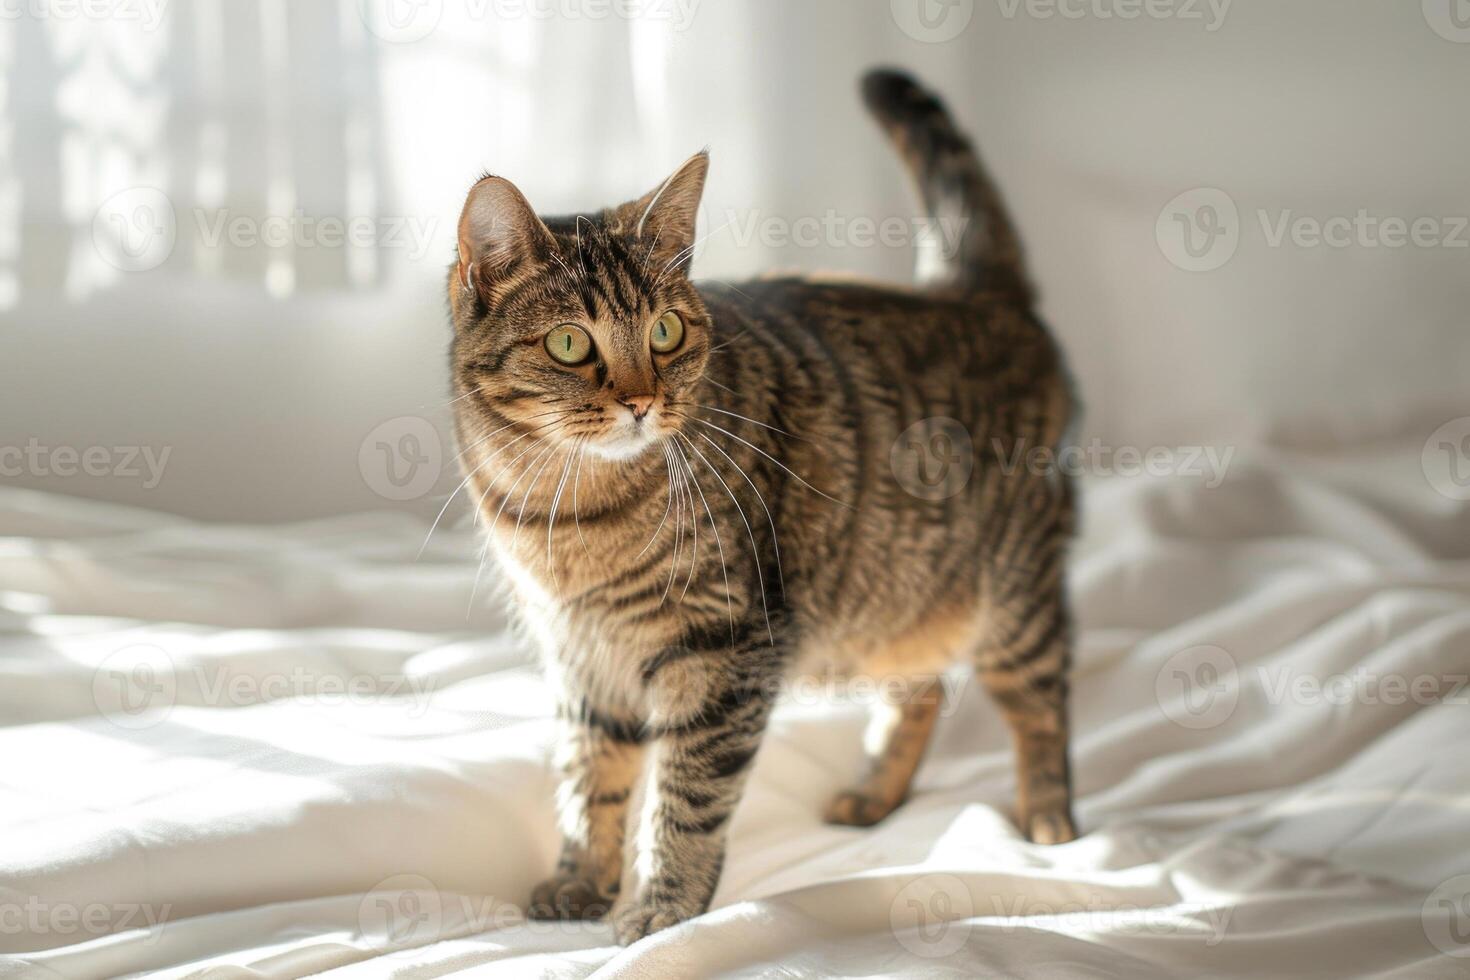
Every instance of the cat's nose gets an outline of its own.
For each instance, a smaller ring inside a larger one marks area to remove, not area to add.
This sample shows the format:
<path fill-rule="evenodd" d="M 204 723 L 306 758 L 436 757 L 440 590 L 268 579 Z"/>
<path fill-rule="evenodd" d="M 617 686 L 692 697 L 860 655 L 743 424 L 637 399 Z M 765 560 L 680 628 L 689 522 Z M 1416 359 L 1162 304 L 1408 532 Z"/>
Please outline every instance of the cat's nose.
<path fill-rule="evenodd" d="M 635 395 L 633 396 L 619 396 L 619 403 L 630 409 L 635 419 L 640 420 L 647 414 L 653 403 L 654 395 Z"/>

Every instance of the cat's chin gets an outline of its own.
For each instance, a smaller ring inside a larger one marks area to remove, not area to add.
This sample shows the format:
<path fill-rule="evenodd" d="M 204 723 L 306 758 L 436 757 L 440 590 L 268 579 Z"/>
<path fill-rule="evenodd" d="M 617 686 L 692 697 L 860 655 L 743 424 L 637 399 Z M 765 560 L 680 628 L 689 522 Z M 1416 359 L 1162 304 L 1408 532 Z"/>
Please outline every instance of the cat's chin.
<path fill-rule="evenodd" d="M 628 461 L 636 458 L 656 445 L 660 438 L 650 433 L 640 432 L 634 434 L 620 435 L 607 439 L 587 443 L 587 451 L 600 458 L 609 461 Z"/>

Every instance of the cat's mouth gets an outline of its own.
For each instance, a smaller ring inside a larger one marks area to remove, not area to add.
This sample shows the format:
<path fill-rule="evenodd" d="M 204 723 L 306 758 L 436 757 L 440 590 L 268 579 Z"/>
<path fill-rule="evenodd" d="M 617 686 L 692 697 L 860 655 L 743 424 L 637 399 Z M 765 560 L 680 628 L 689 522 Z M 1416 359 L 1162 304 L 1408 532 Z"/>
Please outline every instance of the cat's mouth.
<path fill-rule="evenodd" d="M 611 426 L 602 436 L 587 443 L 587 450 L 605 459 L 617 461 L 634 459 L 667 435 L 662 414 L 655 409 L 644 416 L 637 418 L 627 416 Z"/>

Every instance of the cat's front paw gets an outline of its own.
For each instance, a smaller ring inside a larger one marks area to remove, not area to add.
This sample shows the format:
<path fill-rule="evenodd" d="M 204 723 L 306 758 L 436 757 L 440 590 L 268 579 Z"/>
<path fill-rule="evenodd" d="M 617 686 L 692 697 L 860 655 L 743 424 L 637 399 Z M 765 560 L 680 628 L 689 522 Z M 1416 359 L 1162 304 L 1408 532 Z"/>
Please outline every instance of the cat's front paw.
<path fill-rule="evenodd" d="M 619 944 L 626 946 L 636 942 L 646 936 L 678 924 L 703 912 L 703 908 L 698 908 L 667 900 L 657 901 L 645 897 L 635 900 L 614 915 L 614 930 Z"/>
<path fill-rule="evenodd" d="M 1029 840 L 1035 843 L 1048 845 L 1066 843 L 1075 839 L 1078 835 L 1071 815 L 1066 808 L 1056 810 L 1035 812 L 1025 817 L 1022 828 Z"/>
<path fill-rule="evenodd" d="M 543 920 L 599 920 L 608 914 L 611 903 L 610 899 L 600 893 L 594 883 L 588 879 L 574 875 L 558 874 L 536 886 L 526 911 L 529 918 Z"/>

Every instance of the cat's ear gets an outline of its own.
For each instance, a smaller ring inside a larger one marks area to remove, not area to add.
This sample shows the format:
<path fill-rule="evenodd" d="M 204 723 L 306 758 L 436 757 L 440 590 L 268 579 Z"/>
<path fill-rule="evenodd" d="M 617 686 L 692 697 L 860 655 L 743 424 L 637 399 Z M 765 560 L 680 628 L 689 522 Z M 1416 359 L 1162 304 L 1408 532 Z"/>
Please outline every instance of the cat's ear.
<path fill-rule="evenodd" d="M 709 164 L 708 150 L 702 150 L 687 160 L 660 186 L 637 200 L 624 205 L 619 210 L 623 230 L 640 244 L 640 252 L 648 256 L 647 266 L 661 270 L 672 268 L 685 269 L 689 265 L 695 241 L 696 219 Z"/>
<path fill-rule="evenodd" d="M 554 237 L 518 189 L 508 180 L 495 176 L 487 176 L 478 181 L 469 192 L 458 225 L 459 278 L 465 288 L 484 289 L 511 276 L 522 263 L 541 261 L 556 249 Z"/>

